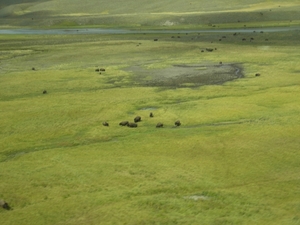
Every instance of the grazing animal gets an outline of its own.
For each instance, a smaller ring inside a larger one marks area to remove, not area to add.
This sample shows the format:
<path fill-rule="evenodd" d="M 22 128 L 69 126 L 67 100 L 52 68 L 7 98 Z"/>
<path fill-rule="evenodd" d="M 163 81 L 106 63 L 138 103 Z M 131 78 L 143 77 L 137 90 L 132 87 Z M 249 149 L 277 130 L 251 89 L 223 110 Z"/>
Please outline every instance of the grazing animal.
<path fill-rule="evenodd" d="M 154 39 L 154 41 L 158 41 L 158 39 Z"/>
<path fill-rule="evenodd" d="M 211 48 L 206 48 L 206 51 L 212 52 L 214 50 Z"/>
<path fill-rule="evenodd" d="M 3 200 L 0 200 L 0 207 L 7 210 L 10 210 L 10 205 L 9 207 L 8 203 Z"/>
<path fill-rule="evenodd" d="M 219 62 L 220 65 L 222 65 L 222 62 Z"/>
<path fill-rule="evenodd" d="M 139 125 L 138 124 L 131 122 L 130 121 L 127 125 L 128 127 L 135 128 Z"/>
<path fill-rule="evenodd" d="M 242 41 L 246 41 L 246 38 L 243 38 Z"/>
<path fill-rule="evenodd" d="M 155 117 L 154 116 L 152 112 L 151 111 L 149 116 L 151 117 Z"/>
<path fill-rule="evenodd" d="M 201 52 L 204 52 L 204 50 L 201 50 Z"/>
<path fill-rule="evenodd" d="M 47 94 L 47 91 L 45 90 L 44 89 L 43 94 Z"/>
<path fill-rule="evenodd" d="M 123 121 L 118 124 L 121 126 L 125 126 L 130 122 L 127 121 Z"/>
<path fill-rule="evenodd" d="M 175 121 L 175 126 L 180 126 L 181 124 L 180 120 L 176 120 L 178 121 Z"/>
<path fill-rule="evenodd" d="M 141 117 L 140 116 L 136 116 L 134 119 L 135 124 L 136 122 L 140 122 L 141 121 Z"/>
<path fill-rule="evenodd" d="M 105 122 L 102 123 L 103 126 L 109 126 L 109 123 L 105 121 Z"/>
<path fill-rule="evenodd" d="M 162 128 L 163 127 L 163 123 L 159 123 L 161 122 L 157 123 L 156 128 Z"/>
<path fill-rule="evenodd" d="M 100 68 L 99 71 L 103 71 L 104 73 L 105 69 L 104 68 Z"/>
<path fill-rule="evenodd" d="M 260 76 L 260 73 L 256 73 L 255 76 Z"/>
<path fill-rule="evenodd" d="M 99 72 L 101 70 L 98 68 L 94 70 L 97 72 Z"/>
<path fill-rule="evenodd" d="M 35 70 L 34 66 L 33 68 L 32 66 L 32 70 Z"/>

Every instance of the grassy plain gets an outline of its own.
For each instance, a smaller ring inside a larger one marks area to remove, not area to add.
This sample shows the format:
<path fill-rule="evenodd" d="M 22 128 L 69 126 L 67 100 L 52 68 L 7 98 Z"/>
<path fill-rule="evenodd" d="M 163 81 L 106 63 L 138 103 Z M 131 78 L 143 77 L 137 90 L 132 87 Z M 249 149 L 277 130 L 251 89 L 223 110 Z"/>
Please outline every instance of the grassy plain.
<path fill-rule="evenodd" d="M 234 35 L 230 33 L 181 34 L 181 38 L 171 38 L 170 34 L 93 35 L 31 35 L 0 35 L 0 42 L 0 122 L 0 197 L 6 200 L 12 207 L 11 211 L 0 210 L 1 225 L 29 224 L 183 224 L 300 224 L 299 178 L 300 153 L 299 98 L 300 68 L 299 31 L 280 33 L 252 33 Z M 200 64 L 217 65 L 221 62 L 241 64 L 245 77 L 222 84 L 172 88 L 147 86 L 137 80 L 135 72 L 125 69 L 137 65 L 146 71 L 172 67 L 178 64 Z M 117 124 L 123 120 L 132 120 L 137 114 L 143 117 L 137 129 L 121 127 Z M 175 129 L 173 125 L 176 119 L 181 119 L 182 126 Z M 98 67 L 105 67 L 107 71 L 101 74 L 94 71 Z M 163 122 L 165 127 L 161 129 L 155 129 L 156 122 Z M 218 48 L 212 52 L 200 52 L 207 47 Z M 110 127 L 101 126 L 103 121 L 109 121 Z M 155 118 L 148 117 L 151 110 Z M 45 88 L 49 94 L 41 94 Z"/>
<path fill-rule="evenodd" d="M 299 13 L 300 7 L 298 0 L 249 0 L 245 1 L 237 0 L 213 0 L 209 1 L 205 0 L 190 1 L 180 0 L 165 0 L 161 1 L 135 0 L 127 0 L 122 2 L 122 7 L 118 7 L 121 1 L 117 0 L 88 0 L 83 3 L 79 0 L 2 0 L 0 4 L 0 27 L 7 26 L 13 27 L 17 26 L 42 27 L 78 27 L 83 26 L 112 27 L 149 28 L 159 28 L 163 27 L 163 29 L 192 28 L 198 29 L 205 28 L 210 24 L 217 24 L 226 27 L 241 26 L 245 25 L 249 26 L 253 23 L 259 23 L 267 25 L 274 24 L 278 26 L 284 24 L 286 25 L 295 24 L 299 25 L 300 17 Z"/>

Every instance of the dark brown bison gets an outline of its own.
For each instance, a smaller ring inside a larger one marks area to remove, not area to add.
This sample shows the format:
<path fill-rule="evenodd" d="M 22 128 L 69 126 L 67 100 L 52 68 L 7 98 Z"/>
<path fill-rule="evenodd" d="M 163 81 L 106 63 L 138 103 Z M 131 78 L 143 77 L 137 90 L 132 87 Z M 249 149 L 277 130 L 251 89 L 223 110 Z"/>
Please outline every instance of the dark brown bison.
<path fill-rule="evenodd" d="M 141 121 L 141 117 L 140 116 L 136 116 L 134 119 L 135 124 L 136 122 L 140 122 Z"/>
<path fill-rule="evenodd" d="M 33 68 L 32 66 L 32 70 L 35 70 L 34 66 Z"/>
<path fill-rule="evenodd" d="M 101 70 L 98 68 L 94 70 L 97 72 L 99 72 Z"/>
<path fill-rule="evenodd" d="M 99 71 L 105 72 L 105 68 L 100 68 Z"/>
<path fill-rule="evenodd" d="M 105 122 L 102 123 L 103 126 L 109 126 L 109 123 L 105 121 Z"/>
<path fill-rule="evenodd" d="M 154 39 L 154 41 L 158 41 L 158 39 Z"/>
<path fill-rule="evenodd" d="M 118 124 L 121 126 L 125 126 L 130 122 L 127 121 L 123 121 Z"/>
<path fill-rule="evenodd" d="M 255 76 L 260 76 L 260 73 L 256 73 Z"/>
<path fill-rule="evenodd" d="M 163 127 L 163 123 L 159 123 L 161 122 L 157 123 L 156 128 L 162 128 Z"/>
<path fill-rule="evenodd" d="M 212 52 L 214 50 L 211 48 L 206 48 L 206 51 Z"/>
<path fill-rule="evenodd" d="M 138 126 L 136 123 L 130 122 L 127 124 L 128 127 L 135 128 Z"/>
<path fill-rule="evenodd" d="M 180 120 L 176 120 L 178 121 L 175 121 L 175 126 L 180 126 L 181 124 Z"/>
<path fill-rule="evenodd" d="M 45 90 L 44 89 L 43 94 L 47 94 L 47 91 Z"/>
<path fill-rule="evenodd" d="M 9 207 L 8 203 L 3 200 L 0 200 L 0 207 L 7 210 L 10 210 L 10 205 Z"/>
<path fill-rule="evenodd" d="M 149 116 L 151 117 L 155 117 L 154 116 L 152 112 L 151 111 Z"/>

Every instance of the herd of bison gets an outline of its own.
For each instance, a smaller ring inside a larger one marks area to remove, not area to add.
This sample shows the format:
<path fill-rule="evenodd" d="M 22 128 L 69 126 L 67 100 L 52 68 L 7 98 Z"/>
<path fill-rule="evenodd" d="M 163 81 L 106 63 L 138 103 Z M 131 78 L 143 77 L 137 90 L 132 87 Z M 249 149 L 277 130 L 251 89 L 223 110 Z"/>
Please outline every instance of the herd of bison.
<path fill-rule="evenodd" d="M 133 121 L 135 122 L 126 121 L 122 121 L 118 124 L 121 126 L 125 126 L 133 128 L 135 128 L 139 125 L 137 123 L 141 121 L 141 116 L 136 116 Z M 163 123 L 160 122 L 156 124 L 156 128 L 161 128 L 163 127 Z M 175 121 L 174 125 L 177 127 L 181 125 L 181 124 L 180 120 L 176 120 L 178 121 Z M 109 125 L 110 124 L 106 121 L 102 123 L 102 125 L 108 127 Z M 151 111 L 149 117 L 154 117 L 153 113 Z"/>

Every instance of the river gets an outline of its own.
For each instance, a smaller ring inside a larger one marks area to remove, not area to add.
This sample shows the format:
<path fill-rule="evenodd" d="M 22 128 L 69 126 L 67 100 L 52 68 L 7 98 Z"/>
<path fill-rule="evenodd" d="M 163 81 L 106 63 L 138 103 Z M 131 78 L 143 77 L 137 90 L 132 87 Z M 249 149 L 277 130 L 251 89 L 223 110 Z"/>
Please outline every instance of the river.
<path fill-rule="evenodd" d="M 18 35 L 22 34 L 29 35 L 50 35 L 83 34 L 131 34 L 154 33 L 164 33 L 168 34 L 177 33 L 223 33 L 229 32 L 230 33 L 240 33 L 263 32 L 277 32 L 296 31 L 300 31 L 299 25 L 294 27 L 283 27 L 253 28 L 249 28 L 241 29 L 243 28 L 235 29 L 220 29 L 198 30 L 140 30 L 114 29 L 92 28 L 66 29 L 32 29 L 28 28 L 14 29 L 0 29 L 0 35 L 5 34 L 14 34 Z"/>

